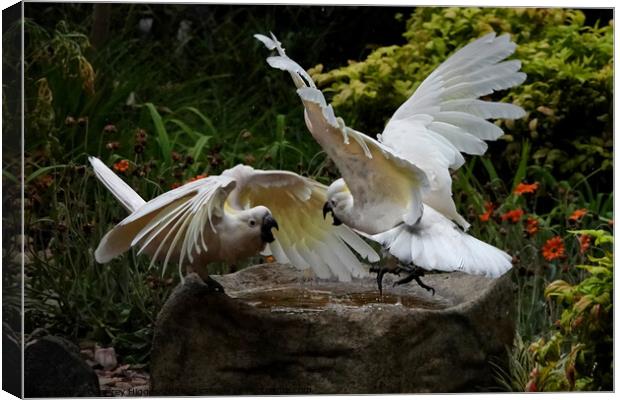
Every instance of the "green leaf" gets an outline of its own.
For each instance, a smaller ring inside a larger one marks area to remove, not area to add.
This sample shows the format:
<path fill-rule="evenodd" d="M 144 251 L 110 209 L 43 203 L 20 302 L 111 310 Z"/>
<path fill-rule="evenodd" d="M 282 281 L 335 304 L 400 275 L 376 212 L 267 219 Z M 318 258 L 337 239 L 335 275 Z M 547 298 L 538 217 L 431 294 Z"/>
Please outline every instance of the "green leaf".
<path fill-rule="evenodd" d="M 191 112 L 200 118 L 204 123 L 207 129 L 207 132 L 212 135 L 217 135 L 217 131 L 214 126 L 211 120 L 202 113 L 196 108 L 191 106 L 187 107 L 182 108 L 182 110 L 187 110 Z"/>
<path fill-rule="evenodd" d="M 190 136 L 195 140 L 199 140 L 199 138 L 203 136 L 201 133 L 196 131 L 184 122 L 178 119 L 170 119 L 166 121 L 166 123 L 170 123 L 175 125 L 179 127 L 184 132 Z"/>
<path fill-rule="evenodd" d="M 525 140 L 522 145 L 521 154 L 517 170 L 515 173 L 513 180 L 512 189 L 514 190 L 518 184 L 524 180 L 526 176 L 527 166 L 529 155 L 531 145 L 528 140 Z"/>
<path fill-rule="evenodd" d="M 495 181 L 495 180 L 499 179 L 499 177 L 492 162 L 489 158 L 485 157 L 480 157 L 480 160 L 488 174 L 491 181 Z"/>
<path fill-rule="evenodd" d="M 14 175 L 7 171 L 3 169 L 2 172 L 3 176 L 5 177 L 14 183 L 18 185 L 21 184 Z"/>
<path fill-rule="evenodd" d="M 563 280 L 556 280 L 548 285 L 545 291 L 545 296 L 550 298 L 551 297 L 557 297 L 558 301 L 562 301 L 566 299 L 570 301 L 574 287 L 565 281 Z"/>
<path fill-rule="evenodd" d="M 31 181 L 41 175 L 49 171 L 59 168 L 65 168 L 68 166 L 65 164 L 60 164 L 62 165 L 58 165 L 48 166 L 40 168 L 32 173 L 25 179 L 25 183 L 27 183 Z"/>
<path fill-rule="evenodd" d="M 285 130 L 285 116 L 279 113 L 276 117 L 276 137 L 278 141 L 282 141 L 284 140 Z"/>
<path fill-rule="evenodd" d="M 149 111 L 152 120 L 155 127 L 162 156 L 164 164 L 171 164 L 171 150 L 170 139 L 168 134 L 166 130 L 161 116 L 155 107 L 152 103 L 146 103 L 145 105 Z"/>
<path fill-rule="evenodd" d="M 193 148 L 191 153 L 192 157 L 196 160 L 198 160 L 201 154 L 203 149 L 207 144 L 211 138 L 211 136 L 201 136 L 197 141 Z"/>
<path fill-rule="evenodd" d="M 595 244 L 597 245 L 605 243 L 613 243 L 613 237 L 611 233 L 607 231 L 599 229 L 597 230 L 589 230 L 570 230 L 569 232 L 574 234 L 583 235 L 587 235 L 591 236 L 595 238 Z"/>

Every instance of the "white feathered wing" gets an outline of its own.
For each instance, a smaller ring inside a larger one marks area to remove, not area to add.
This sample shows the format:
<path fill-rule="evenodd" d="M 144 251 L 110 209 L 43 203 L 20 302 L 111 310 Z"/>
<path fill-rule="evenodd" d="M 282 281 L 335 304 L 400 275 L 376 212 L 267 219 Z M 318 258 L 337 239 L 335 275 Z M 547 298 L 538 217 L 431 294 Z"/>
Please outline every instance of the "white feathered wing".
<path fill-rule="evenodd" d="M 424 172 L 425 177 L 418 179 L 423 206 L 422 218 L 414 224 L 404 218 L 401 224 L 370 237 L 380 242 L 404 263 L 412 262 L 426 269 L 457 270 L 497 277 L 511 268 L 511 257 L 501 250 L 482 242 L 459 230 L 452 219 L 466 229 L 470 226 L 457 212 L 452 198 L 450 169 L 457 169 L 465 162 L 461 153 L 482 154 L 487 150 L 485 140 L 496 140 L 502 133 L 501 129 L 484 119 L 491 118 L 520 118 L 525 112 L 517 105 L 480 101 L 478 97 L 519 84 L 525 79 L 525 74 L 519 72 L 520 61 L 498 63 L 514 52 L 515 46 L 506 35 L 498 37 L 491 33 L 465 46 L 437 68 L 396 112 L 378 139 L 383 151 L 370 154 L 348 151 L 350 133 L 354 133 L 356 142 L 373 142 L 368 136 L 346 127 L 341 119 L 336 118 L 332 109 L 306 72 L 287 56 L 275 37 L 254 35 L 271 50 L 276 49 L 280 56 L 267 59 L 271 66 L 286 70 L 291 74 L 304 104 L 306 121 L 309 130 L 337 165 L 347 185 L 360 185 L 371 172 L 365 169 L 370 165 L 381 169 L 376 173 L 382 176 L 383 185 L 368 188 L 380 197 L 385 193 L 382 189 L 395 175 L 374 160 L 372 164 L 367 160 L 382 157 L 389 163 L 391 159 L 403 160 Z M 336 157 L 347 157 L 347 162 L 358 168 L 341 168 L 343 162 Z M 355 205 L 366 202 L 351 190 Z M 369 209 L 386 206 L 376 201 L 369 204 Z M 336 141 L 334 131 L 339 131 L 343 139 Z M 360 230 L 369 233 L 376 233 L 375 227 Z M 387 206 L 391 207 L 398 203 L 390 201 Z"/>
<path fill-rule="evenodd" d="M 456 170 L 465 162 L 462 153 L 483 155 L 488 147 L 485 141 L 494 141 L 503 134 L 503 129 L 485 119 L 496 118 L 515 119 L 523 117 L 525 113 L 521 107 L 507 103 L 481 101 L 479 97 L 518 85 L 525 80 L 526 75 L 519 71 L 521 64 L 519 60 L 502 61 L 514 52 L 516 46 L 507 35 L 496 37 L 494 33 L 490 33 L 465 46 L 450 57 L 428 76 L 409 99 L 399 107 L 389 121 L 379 139 L 383 144 L 397 152 L 402 157 L 412 161 L 426 173 L 431 189 L 425 193 L 423 201 L 466 229 L 470 226 L 457 211 L 452 196 L 450 170 Z"/>
<path fill-rule="evenodd" d="M 318 277 L 326 279 L 335 276 L 341 281 L 350 281 L 352 277 L 361 277 L 367 275 L 367 270 L 357 259 L 354 252 L 371 262 L 378 262 L 379 255 L 362 239 L 347 226 L 333 226 L 323 218 L 322 207 L 326 200 L 327 187 L 312 179 L 300 176 L 290 171 L 270 171 L 256 170 L 246 165 L 239 165 L 231 169 L 224 171 L 222 175 L 234 177 L 239 184 L 229 197 L 229 203 L 234 207 L 248 208 L 260 205 L 267 206 L 281 227 L 274 234 L 276 240 L 267 245 L 266 253 L 271 253 L 278 262 L 290 264 L 302 269 L 311 268 Z"/>
<path fill-rule="evenodd" d="M 206 262 L 220 261 L 214 252 L 221 251 L 219 237 L 223 232 L 217 232 L 225 218 L 233 218 L 239 211 L 261 206 L 267 207 L 281 228 L 273 233 L 276 240 L 267 246 L 266 251 L 272 253 L 278 262 L 291 264 L 301 269 L 310 268 L 321 278 L 337 277 L 341 282 L 366 275 L 367 270 L 356 257 L 356 253 L 372 262 L 378 261 L 379 257 L 369 245 L 349 228 L 344 226 L 332 226 L 323 219 L 321 209 L 326 197 L 326 187 L 315 181 L 287 171 L 261 171 L 242 165 L 226 170 L 222 174 L 193 181 L 146 202 L 97 158 L 89 158 L 97 176 L 116 197 L 137 206 L 130 215 L 104 236 L 95 253 L 98 262 L 106 262 L 134 246 L 156 258 L 164 258 L 164 266 L 170 260 L 178 261 L 180 267 L 185 260 L 202 268 Z M 254 254 L 244 254 L 244 243 L 235 243 L 240 259 Z"/>
<path fill-rule="evenodd" d="M 355 200 L 356 208 L 359 212 L 356 228 L 366 233 L 379 233 L 391 228 L 405 220 L 412 224 L 419 220 L 423 212 L 421 199 L 428 185 L 425 173 L 412 162 L 399 156 L 396 152 L 371 137 L 347 127 L 341 119 L 336 117 L 332 108 L 326 101 L 322 92 L 318 90 L 309 75 L 295 62 L 288 57 L 275 37 L 271 39 L 261 35 L 254 35 L 270 49 L 277 49 L 279 56 L 268 57 L 267 61 L 272 67 L 288 71 L 292 76 L 304 105 L 306 125 L 313 136 L 338 168 Z"/>

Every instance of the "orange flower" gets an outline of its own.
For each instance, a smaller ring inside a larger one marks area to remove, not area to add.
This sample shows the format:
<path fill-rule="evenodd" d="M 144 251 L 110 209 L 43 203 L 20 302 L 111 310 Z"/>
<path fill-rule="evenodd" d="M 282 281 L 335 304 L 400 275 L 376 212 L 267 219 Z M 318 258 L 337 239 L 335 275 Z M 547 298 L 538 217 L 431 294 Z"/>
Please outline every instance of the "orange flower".
<path fill-rule="evenodd" d="M 514 193 L 517 195 L 522 195 L 526 193 L 533 193 L 537 190 L 539 186 L 538 182 L 532 183 L 534 184 L 519 183 L 515 189 L 514 188 Z"/>
<path fill-rule="evenodd" d="M 272 256 L 267 256 L 265 259 L 265 260 L 267 263 L 271 263 L 275 262 L 275 258 Z"/>
<path fill-rule="evenodd" d="M 564 250 L 565 250 L 563 241 L 560 236 L 555 236 L 546 241 L 542 249 L 542 253 L 544 258 L 548 261 L 552 261 L 552 260 L 560 258 L 564 256 Z"/>
<path fill-rule="evenodd" d="M 529 217 L 526 221 L 526 228 L 527 233 L 531 236 L 535 235 L 538 232 L 539 228 L 539 221 L 533 217 Z"/>
<path fill-rule="evenodd" d="M 49 187 L 53 184 L 54 180 L 54 178 L 50 175 L 46 175 L 37 179 L 37 185 L 48 188 Z"/>
<path fill-rule="evenodd" d="M 120 172 L 124 172 L 129 168 L 129 164 L 128 160 L 124 159 L 114 164 L 113 167 L 116 171 Z"/>
<path fill-rule="evenodd" d="M 583 254 L 588 250 L 591 244 L 591 236 L 587 235 L 579 235 L 578 238 L 580 245 L 580 253 Z"/>
<path fill-rule="evenodd" d="M 175 189 L 181 186 L 181 183 L 177 182 L 173 182 L 170 186 L 171 189 Z"/>
<path fill-rule="evenodd" d="M 187 182 L 191 182 L 194 181 L 208 177 L 208 174 L 200 174 L 202 175 L 198 175 L 189 179 Z"/>
<path fill-rule="evenodd" d="M 495 207 L 493 203 L 489 202 L 485 202 L 485 211 L 483 214 L 479 215 L 480 220 L 483 222 L 487 222 L 489 219 Z"/>
<path fill-rule="evenodd" d="M 569 217 L 569 220 L 576 222 L 577 221 L 587 214 L 587 209 L 583 208 L 584 209 L 579 209 L 574 211 Z"/>
<path fill-rule="evenodd" d="M 524 213 L 522 209 L 516 209 L 507 212 L 501 215 L 501 220 L 504 221 L 508 220 L 512 222 L 512 223 L 516 223 L 520 220 Z"/>

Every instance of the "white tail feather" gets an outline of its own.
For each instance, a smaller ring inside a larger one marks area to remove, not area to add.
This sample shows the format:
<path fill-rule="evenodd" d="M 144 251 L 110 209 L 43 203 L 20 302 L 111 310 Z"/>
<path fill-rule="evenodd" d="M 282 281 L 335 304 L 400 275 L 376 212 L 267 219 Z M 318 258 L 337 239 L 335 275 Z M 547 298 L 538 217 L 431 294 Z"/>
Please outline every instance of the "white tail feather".
<path fill-rule="evenodd" d="M 372 236 L 372 239 L 382 243 L 385 248 L 403 264 L 412 263 L 427 270 L 452 271 L 461 271 L 466 273 L 491 277 L 499 277 L 512 267 L 510 256 L 502 250 L 481 241 L 463 232 L 452 222 L 426 204 L 424 214 L 419 224 L 413 227 L 403 224 L 388 231 Z"/>
<path fill-rule="evenodd" d="M 96 176 L 116 198 L 130 213 L 133 212 L 146 203 L 147 202 L 143 199 L 127 184 L 111 170 L 100 160 L 98 158 L 90 156 L 89 160 L 94 170 Z"/>

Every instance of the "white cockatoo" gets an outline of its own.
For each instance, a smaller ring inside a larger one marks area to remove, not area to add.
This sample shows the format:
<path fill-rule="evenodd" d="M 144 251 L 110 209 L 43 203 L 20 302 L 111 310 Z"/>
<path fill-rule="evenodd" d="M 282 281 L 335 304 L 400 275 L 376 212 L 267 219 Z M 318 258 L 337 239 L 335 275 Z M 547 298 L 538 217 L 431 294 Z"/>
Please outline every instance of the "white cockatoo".
<path fill-rule="evenodd" d="M 376 140 L 345 125 L 342 119 L 336 117 L 332 108 L 307 72 L 287 56 L 275 36 L 254 35 L 270 50 L 276 50 L 278 54 L 266 59 L 270 66 L 290 72 L 303 103 L 306 124 L 311 134 L 337 166 L 342 177 L 331 184 L 328 190 L 328 200 L 324 207 L 324 214 L 332 212 L 334 224 L 343 223 L 373 238 L 402 263 L 396 272 L 409 272 L 408 276 L 396 283 L 405 283 L 414 279 L 424 288 L 434 291 L 419 280 L 424 270 L 455 271 L 498 277 L 511 268 L 511 258 L 508 254 L 465 233 L 470 224 L 457 212 L 452 196 L 451 172 L 465 163 L 462 153 L 483 155 L 488 147 L 484 140 L 495 140 L 503 134 L 502 129 L 485 119 L 496 118 L 515 119 L 524 116 L 524 109 L 512 104 L 484 101 L 478 98 L 520 84 L 527 76 L 520 71 L 520 60 L 503 61 L 517 48 L 507 35 L 498 36 L 490 33 L 470 43 L 456 52 L 429 75 L 408 100 L 399 107 Z M 384 269 L 380 269 L 377 278 L 380 290 Z"/>
<path fill-rule="evenodd" d="M 95 252 L 96 262 L 105 263 L 134 246 L 152 258 L 152 262 L 163 260 L 165 268 L 169 260 L 178 261 L 181 278 L 183 264 L 208 279 L 206 265 L 211 262 L 220 261 L 231 263 L 259 253 L 270 254 L 280 263 L 289 263 L 300 269 L 311 268 L 316 276 L 325 279 L 334 277 L 341 281 L 350 281 L 352 277 L 363 277 L 367 272 L 351 249 L 371 262 L 378 262 L 379 256 L 369 245 L 348 227 L 331 225 L 323 219 L 321 207 L 327 200 L 327 187 L 314 180 L 286 171 L 270 171 L 256 170 L 249 166 L 239 165 L 225 171 L 220 175 L 198 179 L 166 192 L 147 202 L 101 161 L 94 157 L 88 157 L 96 176 L 131 214 L 119 223 L 103 237 Z"/>

